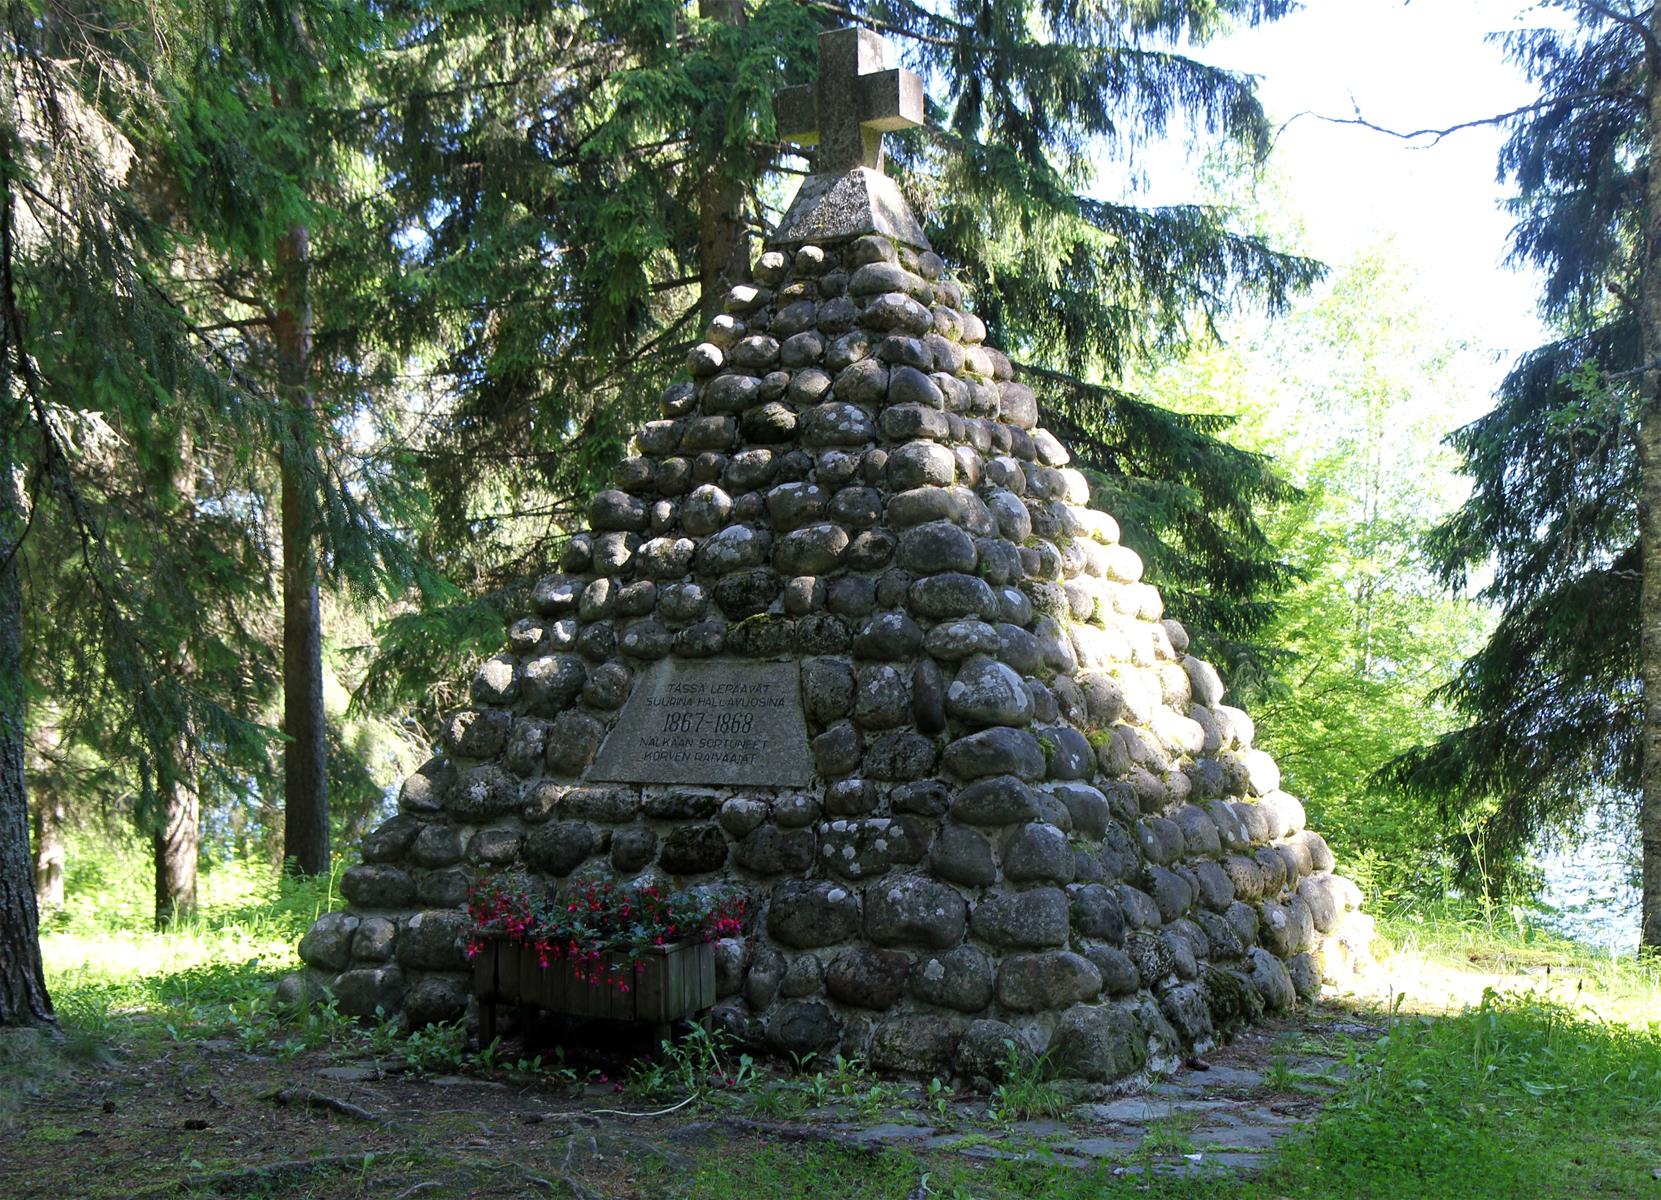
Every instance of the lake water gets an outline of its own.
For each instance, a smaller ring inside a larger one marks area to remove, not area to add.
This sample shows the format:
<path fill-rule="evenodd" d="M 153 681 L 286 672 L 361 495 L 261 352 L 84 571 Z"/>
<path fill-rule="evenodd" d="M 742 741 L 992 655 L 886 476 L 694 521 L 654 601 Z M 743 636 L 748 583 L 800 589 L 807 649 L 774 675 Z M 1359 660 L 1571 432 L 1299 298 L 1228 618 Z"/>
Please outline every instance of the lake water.
<path fill-rule="evenodd" d="M 1637 947 L 1640 904 L 1640 892 L 1633 882 L 1637 830 L 1614 828 L 1615 822 L 1593 819 L 1577 846 L 1548 849 L 1537 856 L 1547 882 L 1542 898 L 1556 913 L 1543 917 L 1543 923 L 1579 941 L 1624 954 L 1634 953 Z"/>

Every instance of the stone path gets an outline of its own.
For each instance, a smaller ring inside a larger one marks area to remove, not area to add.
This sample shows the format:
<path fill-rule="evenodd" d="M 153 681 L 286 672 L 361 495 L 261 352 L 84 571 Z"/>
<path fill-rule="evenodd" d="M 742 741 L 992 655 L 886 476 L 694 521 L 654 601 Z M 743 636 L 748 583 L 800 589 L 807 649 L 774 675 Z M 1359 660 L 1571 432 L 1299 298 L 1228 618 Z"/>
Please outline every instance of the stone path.
<path fill-rule="evenodd" d="M 1042 1159 L 1081 1168 L 1111 1165 L 1115 1173 L 1164 1172 L 1199 1173 L 1220 1168 L 1249 1172 L 1261 1166 L 1280 1143 L 1310 1121 L 1345 1079 L 1346 1063 L 1336 1056 L 1299 1049 L 1293 1034 L 1257 1028 L 1203 1062 L 1117 1098 L 1078 1104 L 1062 1119 L 1005 1122 L 987 1100 L 954 1102 L 942 1113 L 898 1106 L 873 1119 L 827 1106 L 813 1124 L 822 1140 L 853 1146 L 904 1148 L 921 1152 L 956 1153 L 968 1158 Z M 803 1137 L 803 1122 L 743 1121 L 749 1131 L 783 1137 Z M 1324 1032 L 1371 1041 L 1382 1031 L 1369 1025 L 1339 1021 L 1326 1025 Z"/>

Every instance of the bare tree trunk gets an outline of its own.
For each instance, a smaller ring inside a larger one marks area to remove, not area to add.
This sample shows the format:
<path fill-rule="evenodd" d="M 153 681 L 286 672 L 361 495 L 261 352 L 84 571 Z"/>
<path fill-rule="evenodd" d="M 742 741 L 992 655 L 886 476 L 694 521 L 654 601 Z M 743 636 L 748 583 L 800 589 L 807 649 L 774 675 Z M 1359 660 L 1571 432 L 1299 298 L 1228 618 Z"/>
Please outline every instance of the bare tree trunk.
<path fill-rule="evenodd" d="M 5 431 L 6 414 L 0 412 L 0 1026 L 56 1024 L 45 982 L 38 937 L 38 912 L 33 884 L 24 765 L 25 697 L 23 681 L 21 576 L 17 557 L 24 527 L 23 502 L 14 470 L 12 448 Z M 0 366 L 0 397 L 10 384 L 4 366 Z"/>
<path fill-rule="evenodd" d="M 308 229 L 297 225 L 279 243 L 276 262 L 279 284 L 274 330 L 280 388 L 292 420 L 281 458 L 283 642 L 285 855 L 300 874 L 326 874 L 329 869 L 329 816 L 321 618 L 310 462 L 313 452 L 310 435 L 314 403 L 308 381 L 312 344 L 311 314 L 306 289 L 309 248 Z"/>
<path fill-rule="evenodd" d="M 64 786 L 59 776 L 62 730 L 58 712 L 49 702 L 36 710 L 32 735 L 26 745 L 25 773 L 31 781 L 30 793 L 34 840 L 34 885 L 38 907 L 42 915 L 63 907 L 66 851 L 64 837 L 67 820 Z"/>
<path fill-rule="evenodd" d="M 65 806 L 60 793 L 55 790 L 43 791 L 37 787 L 34 808 L 34 852 L 33 879 L 38 908 L 42 913 L 62 909 L 65 900 L 64 883 L 66 853 L 63 833 L 66 817 Z"/>
<path fill-rule="evenodd" d="M 700 244 L 699 262 L 700 284 L 700 314 L 705 324 L 723 311 L 724 298 L 730 288 L 749 279 L 748 235 L 744 215 L 745 192 L 743 186 L 710 172 L 701 183 L 699 190 Z M 735 26 L 745 23 L 742 0 L 699 0 L 699 16 Z"/>
<path fill-rule="evenodd" d="M 161 780 L 162 805 L 152 837 L 154 867 L 155 919 L 156 928 L 165 928 L 176 919 L 193 915 L 197 907 L 197 880 L 200 845 L 200 801 L 196 789 L 188 780 L 176 776 Z M 190 745 L 184 744 L 179 749 L 179 762 L 184 763 L 190 760 Z"/>
<path fill-rule="evenodd" d="M 200 843 L 200 799 L 192 778 L 197 751 L 194 730 L 188 713 L 182 728 L 175 732 L 171 759 L 159 767 L 157 780 L 158 804 L 150 830 L 153 859 L 154 924 L 160 930 L 178 919 L 194 915 L 197 907 L 197 879 Z M 197 490 L 197 469 L 193 444 L 187 435 L 180 441 L 178 465 L 173 473 L 173 488 L 190 520 L 195 518 L 194 506 Z M 165 669 L 184 684 L 194 679 L 196 668 L 192 647 L 187 642 L 177 645 Z"/>
<path fill-rule="evenodd" d="M 1641 479 L 1639 530 L 1642 575 L 1640 609 L 1640 673 L 1644 696 L 1642 739 L 1640 830 L 1642 886 L 1640 948 L 1647 953 L 1661 954 L 1661 365 L 1661 305 L 1661 87 L 1657 87 L 1654 43 L 1661 40 L 1661 4 L 1650 13 L 1652 42 L 1648 92 L 1646 98 L 1649 148 L 1644 217 L 1641 309 L 1643 373 L 1641 379 L 1637 442 Z"/>

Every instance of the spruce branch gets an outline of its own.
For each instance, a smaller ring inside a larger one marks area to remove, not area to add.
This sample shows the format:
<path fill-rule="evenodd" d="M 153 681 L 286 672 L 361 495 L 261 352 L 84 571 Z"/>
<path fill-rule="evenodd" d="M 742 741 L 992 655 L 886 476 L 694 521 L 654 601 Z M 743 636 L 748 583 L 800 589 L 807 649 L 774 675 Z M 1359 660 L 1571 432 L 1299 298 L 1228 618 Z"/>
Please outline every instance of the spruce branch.
<path fill-rule="evenodd" d="M 1644 45 L 1646 59 L 1653 73 L 1661 60 L 1661 46 L 1647 23 L 1641 18 L 1631 12 L 1622 12 L 1599 0 L 1578 0 L 1581 7 L 1603 17 L 1637 35 Z"/>

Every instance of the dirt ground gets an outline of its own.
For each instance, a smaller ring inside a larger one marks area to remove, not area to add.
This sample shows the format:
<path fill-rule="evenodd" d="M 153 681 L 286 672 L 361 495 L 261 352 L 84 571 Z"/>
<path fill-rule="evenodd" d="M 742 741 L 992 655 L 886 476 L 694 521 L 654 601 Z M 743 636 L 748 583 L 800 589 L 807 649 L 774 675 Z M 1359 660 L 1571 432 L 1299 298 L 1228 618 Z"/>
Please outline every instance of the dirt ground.
<path fill-rule="evenodd" d="M 175 1041 L 146 1050 L 122 1049 L 13 1084 L 0 1106 L 0 1193 L 15 1200 L 161 1196 L 456 1197 L 574 1197 L 578 1200 L 641 1200 L 680 1193 L 704 1163 L 795 1140 L 865 1151 L 902 1146 L 919 1155 L 985 1159 L 1030 1156 L 1129 1171 L 1225 1166 L 1246 1171 L 1319 1107 L 1344 1070 L 1341 1045 L 1377 1036 L 1376 1018 L 1324 1008 L 1254 1028 L 1176 1075 L 1041 1119 L 1013 1118 L 983 1097 L 929 1093 L 927 1088 L 846 1076 L 814 1085 L 764 1070 L 738 1087 L 644 1095 L 592 1070 L 582 1084 L 500 1070 L 456 1075 L 419 1074 L 388 1060 L 317 1049 L 292 1056 L 251 1052 L 229 1040 Z"/>

